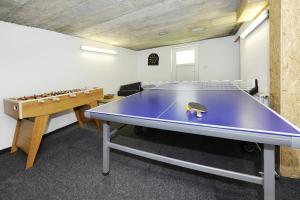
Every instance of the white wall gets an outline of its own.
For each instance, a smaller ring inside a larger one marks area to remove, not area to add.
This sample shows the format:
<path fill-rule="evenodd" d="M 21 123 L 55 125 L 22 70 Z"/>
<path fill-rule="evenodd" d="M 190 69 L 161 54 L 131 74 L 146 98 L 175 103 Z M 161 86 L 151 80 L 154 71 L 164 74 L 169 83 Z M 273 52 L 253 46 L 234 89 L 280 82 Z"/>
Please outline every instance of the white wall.
<path fill-rule="evenodd" d="M 229 36 L 231 37 L 226 37 L 207 40 L 180 45 L 169 46 L 145 50 L 140 51 L 136 54 L 138 54 L 138 80 L 147 82 L 148 81 L 172 81 L 172 50 L 181 46 L 191 46 L 196 47 L 198 51 L 197 62 L 199 69 L 199 76 L 200 80 L 233 80 L 240 79 L 239 62 L 239 43 L 234 42 L 235 37 Z M 149 54 L 156 53 L 160 56 L 160 61 L 159 66 L 148 66 L 147 59 Z"/>
<path fill-rule="evenodd" d="M 239 52 L 239 43 L 234 41 L 234 37 L 230 36 L 232 37 L 227 37 L 208 40 L 203 41 L 198 43 L 198 56 L 199 76 L 200 80 L 235 80 L 240 79 Z"/>
<path fill-rule="evenodd" d="M 0 22 L 0 42 L 1 46 L 0 51 L 0 99 L 28 95 L 61 89 L 67 89 L 99 86 L 104 88 L 105 93 L 116 92 L 120 85 L 136 81 L 137 80 L 136 67 L 136 52 L 122 48 L 118 48 L 53 32 L 49 31 L 2 22 Z M 3 105 L 1 102 L 0 107 L 0 150 L 11 146 L 16 120 L 4 114 Z M 51 131 L 71 123 L 75 122 L 75 116 L 71 111 L 62 115 L 58 115 L 51 119 L 47 132 Z M 80 44 L 90 45 L 114 49 L 119 53 L 116 55 L 109 55 L 92 53 L 80 51 Z"/>
<path fill-rule="evenodd" d="M 269 21 L 267 20 L 264 22 L 245 38 L 240 40 L 240 51 L 241 73 L 241 79 L 252 79 L 257 78 L 259 86 L 259 92 L 269 94 Z"/>
<path fill-rule="evenodd" d="M 239 63 L 239 44 L 234 42 L 234 37 L 226 37 L 202 41 L 181 45 L 169 46 L 147 50 L 139 51 L 138 52 L 103 44 L 49 31 L 7 23 L 0 21 L 0 42 L 2 46 L 0 49 L 0 99 L 34 94 L 49 91 L 63 89 L 89 87 L 98 86 L 103 87 L 106 93 L 116 92 L 120 85 L 137 81 L 172 81 L 172 52 L 175 48 L 183 46 L 193 46 L 197 48 L 197 61 L 199 68 L 199 76 L 201 80 L 228 79 L 234 80 L 240 78 Z M 0 150 L 11 146 L 12 139 L 16 120 L 4 114 L 2 103 L 0 106 Z M 54 130 L 76 121 L 74 114 L 70 112 L 52 116 L 47 132 Z M 85 52 L 79 50 L 81 44 L 113 49 L 117 51 L 118 55 L 109 55 Z M 147 62 L 147 58 L 150 53 L 157 53 L 160 57 L 160 65 L 148 67 Z"/>

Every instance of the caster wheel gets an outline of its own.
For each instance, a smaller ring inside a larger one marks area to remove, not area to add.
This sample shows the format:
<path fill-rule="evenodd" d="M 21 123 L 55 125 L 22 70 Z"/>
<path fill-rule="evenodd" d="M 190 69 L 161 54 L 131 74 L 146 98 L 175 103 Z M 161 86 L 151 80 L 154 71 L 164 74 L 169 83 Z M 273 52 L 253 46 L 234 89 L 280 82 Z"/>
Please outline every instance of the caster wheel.
<path fill-rule="evenodd" d="M 101 173 L 104 175 L 102 176 L 108 176 L 109 174 L 109 172 L 105 173 Z"/>

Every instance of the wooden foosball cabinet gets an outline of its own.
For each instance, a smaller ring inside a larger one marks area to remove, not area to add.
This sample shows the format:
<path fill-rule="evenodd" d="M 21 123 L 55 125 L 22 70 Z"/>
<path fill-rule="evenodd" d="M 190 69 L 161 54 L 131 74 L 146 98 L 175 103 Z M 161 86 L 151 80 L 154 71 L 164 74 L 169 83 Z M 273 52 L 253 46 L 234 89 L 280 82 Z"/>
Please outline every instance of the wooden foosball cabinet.
<path fill-rule="evenodd" d="M 27 159 L 26 168 L 31 168 L 34 162 L 44 133 L 45 133 L 48 123 L 50 115 L 72 109 L 74 110 L 80 126 L 82 128 L 84 121 L 83 108 L 88 106 L 91 107 L 96 107 L 98 100 L 103 98 L 103 88 L 95 88 L 91 89 L 80 89 L 59 91 L 26 97 L 16 98 L 10 98 L 4 99 L 4 112 L 17 120 L 11 151 L 12 154 L 20 148 L 28 155 Z M 100 122 L 95 120 L 96 125 L 100 128 Z"/>

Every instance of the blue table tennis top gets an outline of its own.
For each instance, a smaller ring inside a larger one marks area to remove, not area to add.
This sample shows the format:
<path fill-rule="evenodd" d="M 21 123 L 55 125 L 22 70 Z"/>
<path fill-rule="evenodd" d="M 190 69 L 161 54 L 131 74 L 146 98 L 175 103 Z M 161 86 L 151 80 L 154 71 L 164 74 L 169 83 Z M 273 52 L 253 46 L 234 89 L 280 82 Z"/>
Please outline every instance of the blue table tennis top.
<path fill-rule="evenodd" d="M 196 126 L 203 126 L 234 130 L 242 130 L 252 132 L 267 134 L 275 134 L 300 137 L 300 133 L 298 128 L 287 121 L 270 109 L 266 107 L 244 92 L 240 90 L 192 90 L 188 91 L 180 90 L 162 90 L 157 89 L 153 90 L 147 90 L 127 97 L 123 99 L 102 105 L 89 111 L 93 113 L 143 119 L 156 120 L 173 123 L 186 124 Z M 205 106 L 209 111 L 199 118 L 186 111 L 186 105 L 190 102 L 197 102 Z"/>

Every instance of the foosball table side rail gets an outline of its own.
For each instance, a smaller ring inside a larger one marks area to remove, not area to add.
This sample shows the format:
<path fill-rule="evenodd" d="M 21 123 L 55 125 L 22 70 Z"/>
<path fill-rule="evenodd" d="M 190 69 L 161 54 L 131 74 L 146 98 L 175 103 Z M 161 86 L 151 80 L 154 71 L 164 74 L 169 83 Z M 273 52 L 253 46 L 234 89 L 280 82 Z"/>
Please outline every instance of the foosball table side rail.
<path fill-rule="evenodd" d="M 21 102 L 18 101 L 13 99 L 5 99 L 3 100 L 4 106 L 4 112 L 8 115 L 16 119 L 22 119 L 22 109 Z"/>
<path fill-rule="evenodd" d="M 4 99 L 4 107 L 5 113 L 17 119 L 21 119 L 40 116 L 45 115 L 49 115 L 60 112 L 77 107 L 85 105 L 89 105 L 91 103 L 95 102 L 103 97 L 103 89 L 97 88 L 98 89 L 88 90 L 71 94 L 59 95 L 52 97 L 43 98 L 37 99 L 23 100 L 19 101 L 11 98 Z"/>

